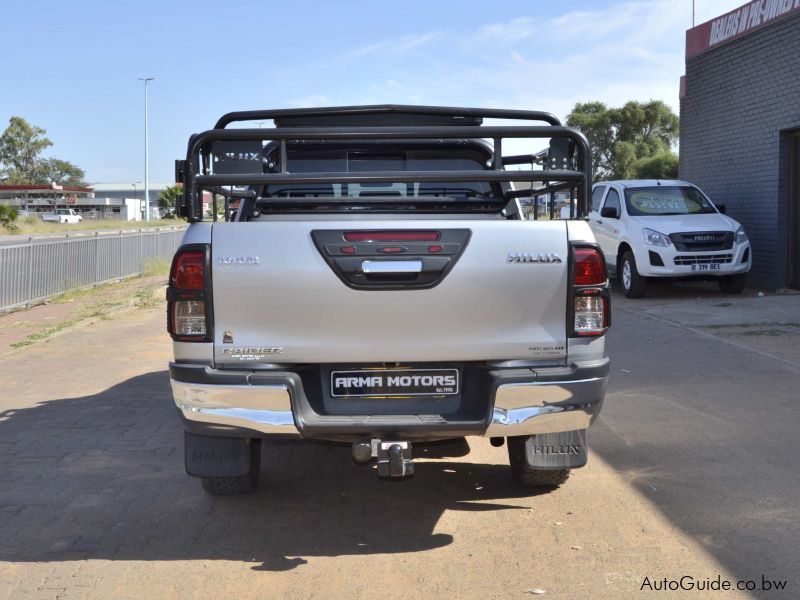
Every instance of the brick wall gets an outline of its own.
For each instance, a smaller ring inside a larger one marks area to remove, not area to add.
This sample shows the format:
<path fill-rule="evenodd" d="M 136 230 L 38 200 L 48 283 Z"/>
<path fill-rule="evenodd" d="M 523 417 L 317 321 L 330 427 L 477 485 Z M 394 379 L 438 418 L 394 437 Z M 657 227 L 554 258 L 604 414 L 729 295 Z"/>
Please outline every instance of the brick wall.
<path fill-rule="evenodd" d="M 686 61 L 686 93 L 681 102 L 680 177 L 697 184 L 716 202 L 726 204 L 729 215 L 744 225 L 753 246 L 754 260 L 749 280 L 754 287 L 779 288 L 788 286 L 789 213 L 788 130 L 800 128 L 800 15 L 794 15 Z"/>

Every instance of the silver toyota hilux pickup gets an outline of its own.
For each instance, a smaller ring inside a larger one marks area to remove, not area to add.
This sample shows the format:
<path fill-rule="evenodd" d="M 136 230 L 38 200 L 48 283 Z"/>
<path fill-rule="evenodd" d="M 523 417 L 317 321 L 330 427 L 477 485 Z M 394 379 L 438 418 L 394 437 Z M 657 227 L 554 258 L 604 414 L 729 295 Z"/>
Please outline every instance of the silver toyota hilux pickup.
<path fill-rule="evenodd" d="M 587 461 L 587 429 L 601 410 L 609 368 L 603 342 L 611 320 L 605 261 L 584 218 L 591 189 L 591 154 L 586 138 L 545 112 L 511 110 L 382 105 L 378 106 L 246 111 L 224 115 L 213 129 L 191 136 L 185 160 L 176 161 L 176 177 L 185 190 L 177 212 L 191 223 L 172 262 L 168 291 L 168 328 L 175 350 L 169 373 L 174 399 L 185 426 L 185 468 L 213 495 L 252 491 L 258 483 L 263 439 L 292 438 L 351 444 L 354 461 L 373 465 L 379 477 L 400 478 L 414 474 L 413 446 L 475 436 L 489 437 L 493 446 L 507 445 L 512 476 L 523 486 L 558 486 Z M 504 155 L 503 144 L 513 138 L 544 149 L 530 154 Z M 568 198 L 571 219 L 556 219 L 555 195 Z M 246 121 L 274 121 L 274 127 L 241 127 Z M 276 444 L 269 451 L 287 451 Z"/>

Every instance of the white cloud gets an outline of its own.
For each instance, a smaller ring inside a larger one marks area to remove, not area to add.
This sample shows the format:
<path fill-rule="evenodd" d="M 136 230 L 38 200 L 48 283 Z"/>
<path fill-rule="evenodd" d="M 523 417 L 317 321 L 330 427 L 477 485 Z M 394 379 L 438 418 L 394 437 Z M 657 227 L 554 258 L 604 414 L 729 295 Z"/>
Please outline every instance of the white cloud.
<path fill-rule="evenodd" d="M 345 53 L 333 69 L 357 75 L 336 92 L 338 102 L 351 103 L 393 102 L 491 106 L 545 110 L 564 117 L 578 101 L 599 100 L 611 105 L 620 105 L 629 100 L 661 99 L 677 111 L 679 78 L 684 72 L 684 31 L 691 26 L 691 1 L 654 0 L 619 2 L 603 9 L 571 11 L 550 19 L 524 17 L 487 24 L 471 31 L 439 30 L 392 38 Z M 709 0 L 698 5 L 697 22 L 718 16 L 739 5 L 729 0 Z M 358 84 L 376 72 L 367 86 Z"/>
<path fill-rule="evenodd" d="M 346 58 L 351 58 L 371 55 L 379 53 L 388 53 L 396 55 L 400 55 L 412 51 L 437 39 L 442 35 L 442 31 L 434 31 L 416 35 L 409 35 L 398 38 L 388 39 L 380 42 L 359 47 L 348 54 Z"/>

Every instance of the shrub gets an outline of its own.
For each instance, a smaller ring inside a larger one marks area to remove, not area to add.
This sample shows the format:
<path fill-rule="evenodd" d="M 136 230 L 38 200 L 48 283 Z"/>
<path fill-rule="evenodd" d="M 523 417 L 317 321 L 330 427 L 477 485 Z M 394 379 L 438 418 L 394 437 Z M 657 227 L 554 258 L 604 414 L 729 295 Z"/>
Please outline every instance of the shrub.
<path fill-rule="evenodd" d="M 18 214 L 17 210 L 7 205 L 0 205 L 0 225 L 9 231 L 13 231 L 17 229 L 15 222 L 17 218 Z"/>

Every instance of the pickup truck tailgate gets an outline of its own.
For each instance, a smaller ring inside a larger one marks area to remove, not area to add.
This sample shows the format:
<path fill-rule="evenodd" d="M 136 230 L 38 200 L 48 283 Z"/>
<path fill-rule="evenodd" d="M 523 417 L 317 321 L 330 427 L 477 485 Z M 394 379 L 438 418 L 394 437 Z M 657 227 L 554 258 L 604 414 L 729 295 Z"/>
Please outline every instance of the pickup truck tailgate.
<path fill-rule="evenodd" d="M 215 361 L 219 364 L 264 363 L 344 363 L 472 361 L 544 358 L 551 360 L 566 357 L 566 320 L 568 269 L 567 231 L 565 221 L 451 220 L 333 220 L 313 219 L 214 224 L 212 231 L 212 270 Z M 434 232 L 433 238 L 399 242 L 389 234 L 385 241 L 369 232 Z"/>

